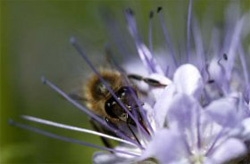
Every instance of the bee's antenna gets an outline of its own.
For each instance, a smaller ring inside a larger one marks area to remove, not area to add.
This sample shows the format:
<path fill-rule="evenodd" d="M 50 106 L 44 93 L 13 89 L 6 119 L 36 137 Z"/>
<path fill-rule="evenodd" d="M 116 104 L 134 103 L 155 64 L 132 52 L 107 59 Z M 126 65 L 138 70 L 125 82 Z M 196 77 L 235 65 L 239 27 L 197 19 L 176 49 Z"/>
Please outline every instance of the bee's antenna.
<path fill-rule="evenodd" d="M 162 11 L 162 7 L 161 6 L 157 8 L 157 12 L 159 17 L 161 26 L 165 40 L 169 49 L 169 53 L 171 54 L 172 60 L 174 64 L 175 67 L 177 67 L 176 53 L 175 55 L 175 53 L 172 45 L 170 39 L 167 28 L 166 28 L 164 19 L 163 18 L 162 12 L 160 11 Z"/>
<path fill-rule="evenodd" d="M 125 154 L 130 155 L 135 157 L 139 156 L 139 155 L 125 151 L 119 150 L 108 148 L 101 146 L 96 145 L 82 141 L 75 139 L 70 138 L 63 136 L 57 135 L 53 133 L 51 133 L 47 131 L 43 130 L 27 125 L 19 123 L 16 122 L 10 119 L 8 122 L 9 124 L 23 129 L 29 130 L 42 135 L 52 138 L 64 141 L 78 144 L 83 145 L 90 147 L 99 149 L 109 151 Z"/>

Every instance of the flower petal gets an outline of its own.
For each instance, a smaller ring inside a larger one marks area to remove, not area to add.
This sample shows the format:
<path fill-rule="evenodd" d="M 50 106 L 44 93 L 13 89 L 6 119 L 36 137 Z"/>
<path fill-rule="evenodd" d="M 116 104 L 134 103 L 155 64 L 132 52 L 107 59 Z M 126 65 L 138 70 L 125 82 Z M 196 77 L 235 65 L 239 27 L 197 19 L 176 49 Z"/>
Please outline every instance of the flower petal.
<path fill-rule="evenodd" d="M 156 127 L 160 129 L 163 128 L 166 118 L 169 107 L 170 106 L 174 96 L 176 90 L 174 85 L 171 84 L 163 90 L 161 94 L 158 98 L 153 108 L 154 109 L 154 113 L 155 119 Z"/>
<path fill-rule="evenodd" d="M 243 131 L 241 135 L 241 138 L 242 136 L 244 140 L 250 140 L 250 125 L 249 127 L 250 123 L 250 118 L 248 118 L 242 121 Z"/>
<path fill-rule="evenodd" d="M 141 161 L 142 160 L 153 157 L 154 158 L 160 163 L 176 163 L 176 164 L 180 163 L 181 160 L 186 160 L 185 156 L 187 155 L 185 150 L 183 141 L 180 136 L 178 132 L 176 131 L 171 130 L 167 129 L 162 129 L 156 133 L 152 140 L 148 145 L 146 149 L 143 153 L 141 157 Z M 184 158 L 179 158 L 182 157 Z"/>
<path fill-rule="evenodd" d="M 244 143 L 237 139 L 233 138 L 231 138 L 218 147 L 218 149 L 213 153 L 212 158 L 215 162 L 216 163 L 223 163 L 241 156 L 245 154 L 247 150 L 244 144 Z"/>
<path fill-rule="evenodd" d="M 236 104 L 232 98 L 224 98 L 222 99 L 216 100 L 214 101 L 205 108 L 206 114 L 208 114 L 214 121 L 223 126 L 231 127 L 235 127 L 239 122 L 239 118 L 240 119 L 237 113 L 237 108 Z"/>
<path fill-rule="evenodd" d="M 176 86 L 178 92 L 187 94 L 188 95 L 198 96 L 201 90 L 204 86 L 201 75 L 197 68 L 194 66 L 190 64 L 184 64 L 177 69 L 174 75 L 174 83 Z"/>
<path fill-rule="evenodd" d="M 200 108 L 199 103 L 194 98 L 184 94 L 176 94 L 176 95 L 173 99 L 169 108 L 167 116 L 168 122 L 168 126 L 172 127 L 176 127 L 182 129 L 187 128 L 191 130 L 192 129 L 196 128 L 195 125 L 196 125 L 196 121 L 200 112 L 199 113 Z"/>
<path fill-rule="evenodd" d="M 115 156 L 117 155 L 109 153 L 101 152 L 96 152 L 96 154 L 95 152 L 93 156 L 92 160 L 93 158 L 93 163 L 96 164 L 111 164 L 109 163 L 116 164 L 121 164 L 132 163 L 133 160 L 131 159 L 132 160 L 127 160 L 130 158 Z"/>

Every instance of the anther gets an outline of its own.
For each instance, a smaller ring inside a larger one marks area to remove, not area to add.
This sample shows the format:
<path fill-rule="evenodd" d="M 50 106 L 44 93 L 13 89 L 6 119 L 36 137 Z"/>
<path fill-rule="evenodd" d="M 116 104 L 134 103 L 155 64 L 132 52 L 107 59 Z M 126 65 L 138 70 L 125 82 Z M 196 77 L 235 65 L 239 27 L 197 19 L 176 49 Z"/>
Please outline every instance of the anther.
<path fill-rule="evenodd" d="M 149 18 L 153 18 L 154 15 L 154 11 L 152 9 L 149 14 Z"/>
<path fill-rule="evenodd" d="M 43 84 L 47 84 L 47 80 L 46 79 L 43 75 L 41 78 L 41 80 Z"/>
<path fill-rule="evenodd" d="M 75 37 L 71 36 L 73 37 L 70 37 L 69 42 L 72 44 L 74 44 L 76 41 Z"/>
<path fill-rule="evenodd" d="M 128 8 L 125 10 L 128 14 L 133 15 L 134 15 L 134 11 L 130 8 Z"/>
<path fill-rule="evenodd" d="M 207 81 L 209 84 L 216 82 L 214 81 L 216 80 L 211 79 Z"/>
<path fill-rule="evenodd" d="M 223 59 L 227 61 L 228 59 L 228 57 L 226 53 L 223 54 Z"/>
<path fill-rule="evenodd" d="M 157 13 L 159 13 L 162 9 L 162 7 L 160 5 L 157 9 Z"/>

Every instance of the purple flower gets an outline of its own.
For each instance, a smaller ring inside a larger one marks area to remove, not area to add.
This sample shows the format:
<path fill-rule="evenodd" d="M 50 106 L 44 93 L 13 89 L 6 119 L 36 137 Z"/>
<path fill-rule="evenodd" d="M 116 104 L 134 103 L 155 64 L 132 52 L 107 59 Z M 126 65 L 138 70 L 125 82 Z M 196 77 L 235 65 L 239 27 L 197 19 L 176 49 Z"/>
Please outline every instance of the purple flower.
<path fill-rule="evenodd" d="M 38 129 L 18 123 L 10 122 L 14 125 L 31 130 L 44 135 L 66 141 L 85 145 L 105 150 L 105 152 L 96 152 L 93 157 L 93 162 L 97 164 L 110 163 L 145 163 L 182 164 L 220 164 L 234 160 L 243 160 L 239 158 L 250 152 L 246 144 L 250 140 L 249 77 L 242 41 L 248 34 L 250 30 L 243 27 L 248 27 L 249 14 L 239 16 L 238 5 L 230 5 L 227 14 L 227 20 L 224 32 L 221 43 L 217 42 L 219 39 L 217 35 L 218 29 L 214 28 L 211 41 L 212 47 L 211 54 L 205 53 L 202 37 L 198 23 L 195 18 L 191 19 L 192 13 L 192 0 L 189 1 L 187 20 L 187 40 L 185 62 L 181 63 L 177 60 L 176 53 L 170 41 L 168 31 L 164 25 L 164 21 L 161 6 L 157 10 L 166 42 L 169 51 L 164 53 L 168 55 L 168 61 L 162 56 L 155 58 L 153 54 L 151 35 L 151 26 L 149 26 L 149 43 L 148 47 L 142 41 L 139 35 L 134 15 L 132 9 L 127 9 L 125 13 L 128 24 L 128 29 L 134 41 L 140 59 L 144 67 L 144 71 L 141 71 L 141 65 L 136 62 L 134 63 L 130 62 L 124 65 L 126 72 L 142 74 L 149 78 L 160 82 L 162 87 L 153 87 L 142 81 L 135 82 L 139 89 L 147 93 L 147 96 L 141 96 L 140 101 L 135 95 L 131 94 L 136 103 L 143 102 L 143 106 L 139 107 L 141 118 L 145 123 L 142 125 L 140 119 L 132 112 L 127 111 L 135 124 L 133 129 L 134 137 L 129 137 L 123 129 L 111 126 L 105 122 L 103 118 L 98 117 L 72 98 L 63 92 L 52 83 L 44 79 L 43 82 L 49 86 L 105 128 L 116 133 L 116 137 L 105 134 L 81 128 L 65 125 L 29 116 L 23 116 L 24 119 L 61 128 L 94 134 L 111 140 L 115 140 L 120 143 L 113 148 L 98 146 L 89 143 L 60 136 Z M 86 56 L 83 51 L 74 38 L 70 41 L 76 49 L 100 80 L 114 98 L 119 102 L 118 98 Z M 194 47 L 191 46 L 191 33 L 194 40 Z M 153 11 L 150 14 L 150 24 L 153 17 Z M 234 9 L 234 13 L 237 17 L 232 17 L 232 9 Z M 208 57 L 213 53 L 213 57 Z M 121 102 L 120 106 L 125 106 Z"/>

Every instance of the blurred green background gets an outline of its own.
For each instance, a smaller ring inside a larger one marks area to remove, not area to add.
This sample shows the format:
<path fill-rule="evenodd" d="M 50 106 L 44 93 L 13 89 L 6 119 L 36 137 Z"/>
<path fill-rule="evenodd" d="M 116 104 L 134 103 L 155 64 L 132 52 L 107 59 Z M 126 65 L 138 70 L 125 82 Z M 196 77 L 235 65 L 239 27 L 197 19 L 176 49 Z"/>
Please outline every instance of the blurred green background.
<path fill-rule="evenodd" d="M 107 43 L 117 52 L 115 58 L 121 62 L 129 57 L 122 56 L 117 50 L 110 34 L 113 30 L 111 25 L 107 22 L 107 15 L 114 16 L 116 20 L 121 26 L 120 36 L 124 39 L 123 45 L 132 57 L 135 51 L 129 42 L 130 38 L 126 30 L 125 20 L 123 12 L 125 8 L 130 7 L 135 11 L 139 29 L 143 38 L 147 39 L 147 34 L 148 14 L 150 10 L 154 10 L 159 6 L 163 6 L 164 16 L 167 23 L 171 38 L 175 42 L 181 42 L 185 41 L 185 36 L 186 17 L 188 1 L 184 0 L 162 1 L 152 1 L 148 0 L 140 1 L 91 0 L 87 1 L 73 1 L 57 0 L 53 1 L 45 0 L 36 1 L 8 0 L 1 0 L 1 40 L 0 44 L 1 48 L 1 87 L 0 142 L 0 163 L 91 163 L 92 153 L 99 150 L 75 144 L 64 142 L 50 138 L 8 125 L 7 121 L 10 117 L 16 121 L 28 124 L 51 131 L 55 133 L 79 139 L 91 143 L 102 145 L 98 137 L 29 123 L 20 119 L 19 115 L 29 115 L 71 125 L 87 128 L 91 128 L 84 113 L 78 110 L 47 87 L 41 84 L 40 78 L 43 74 L 66 92 L 76 92 L 80 89 L 83 82 L 86 77 L 91 71 L 77 54 L 68 41 L 71 35 L 76 37 L 95 65 L 99 67 L 103 65 L 104 47 Z M 220 23 L 223 19 L 223 14 L 230 1 L 200 0 L 194 0 L 193 11 L 199 21 L 205 26 L 207 21 L 215 20 L 216 23 Z M 159 23 L 157 18 L 153 20 L 154 26 L 154 48 L 156 49 L 164 45 Z M 246 11 L 250 9 L 250 0 L 241 0 L 241 8 Z M 210 34 L 206 33 L 205 41 L 209 39 Z M 211 18 L 211 20 L 203 19 L 207 17 Z"/>

